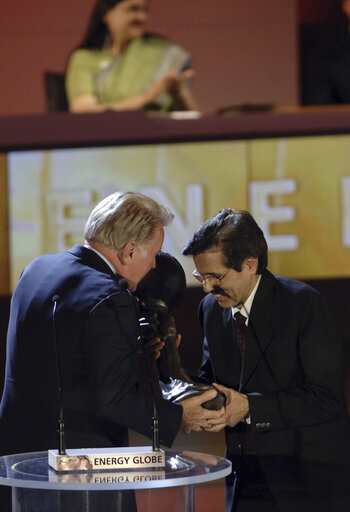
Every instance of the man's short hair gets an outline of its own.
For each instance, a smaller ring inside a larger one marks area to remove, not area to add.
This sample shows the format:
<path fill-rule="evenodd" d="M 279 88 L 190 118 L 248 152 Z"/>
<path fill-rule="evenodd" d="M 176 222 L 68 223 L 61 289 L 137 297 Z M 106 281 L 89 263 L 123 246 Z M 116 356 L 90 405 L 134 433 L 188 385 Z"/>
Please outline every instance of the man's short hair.
<path fill-rule="evenodd" d="M 199 226 L 186 245 L 183 250 L 183 254 L 195 256 L 212 248 L 217 247 L 222 250 L 224 257 L 224 263 L 228 268 L 232 268 L 239 272 L 242 270 L 242 264 L 245 259 L 250 257 L 254 257 L 258 258 L 258 266 L 257 273 L 260 275 L 267 266 L 268 256 L 267 244 L 263 233 L 250 213 L 246 211 L 228 208 L 222 210 L 215 216 L 209 219 L 200 226 Z"/>
<path fill-rule="evenodd" d="M 132 241 L 141 245 L 146 243 L 153 238 L 156 227 L 160 224 L 166 226 L 172 222 L 174 215 L 167 207 L 159 204 L 151 198 L 140 193 L 123 191 L 112 194 L 99 202 L 90 215 L 87 221 L 84 232 L 85 238 L 88 242 L 96 242 L 106 247 L 116 250 L 121 249 L 127 242 Z"/>

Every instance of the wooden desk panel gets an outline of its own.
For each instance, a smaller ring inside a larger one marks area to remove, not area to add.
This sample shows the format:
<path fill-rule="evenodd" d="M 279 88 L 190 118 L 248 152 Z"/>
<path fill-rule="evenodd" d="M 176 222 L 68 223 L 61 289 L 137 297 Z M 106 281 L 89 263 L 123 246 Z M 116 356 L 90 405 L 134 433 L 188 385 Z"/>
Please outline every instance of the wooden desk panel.
<path fill-rule="evenodd" d="M 29 116 L 0 117 L 0 152 L 36 149 L 44 149 L 122 145 L 126 145 L 224 140 L 237 140 L 261 138 L 303 136 L 350 133 L 350 107 L 308 107 L 288 109 L 277 109 L 272 112 L 241 114 L 226 116 L 207 115 L 198 119 L 176 120 L 164 115 L 148 114 L 144 112 L 110 112 L 91 114 L 53 113 Z"/>

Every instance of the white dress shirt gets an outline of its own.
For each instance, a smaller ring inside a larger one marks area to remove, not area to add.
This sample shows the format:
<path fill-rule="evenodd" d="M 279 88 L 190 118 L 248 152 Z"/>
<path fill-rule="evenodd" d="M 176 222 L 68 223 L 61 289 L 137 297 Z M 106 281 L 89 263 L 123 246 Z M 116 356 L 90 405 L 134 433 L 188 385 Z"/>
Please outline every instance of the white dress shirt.
<path fill-rule="evenodd" d="M 111 269 L 112 270 L 114 274 L 118 274 L 116 270 L 109 260 L 100 252 L 94 248 L 89 245 L 88 242 L 85 242 L 83 246 L 93 251 L 104 260 Z"/>

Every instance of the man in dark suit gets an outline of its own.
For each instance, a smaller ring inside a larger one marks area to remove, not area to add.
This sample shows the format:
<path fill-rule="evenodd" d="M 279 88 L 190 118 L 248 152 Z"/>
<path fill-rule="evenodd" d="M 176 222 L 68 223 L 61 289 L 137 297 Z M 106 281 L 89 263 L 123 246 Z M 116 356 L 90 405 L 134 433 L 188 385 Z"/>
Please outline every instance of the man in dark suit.
<path fill-rule="evenodd" d="M 267 269 L 267 245 L 262 231 L 248 212 L 225 209 L 199 227 L 183 250 L 184 254 L 193 256 L 196 269 L 194 275 L 202 284 L 207 295 L 200 304 L 199 315 L 204 334 L 203 359 L 200 375 L 226 395 L 226 412 L 223 418 L 211 421 L 205 429 L 216 432 L 226 427 L 227 456 L 232 460 L 234 472 L 227 480 L 227 511 L 236 510 L 244 501 L 243 497 L 258 498 L 256 510 L 265 510 L 262 505 L 268 503 L 266 510 L 285 510 L 276 506 L 276 491 L 280 501 L 285 497 L 280 491 L 291 476 L 299 480 L 300 474 L 291 461 L 317 461 L 316 466 L 335 458 L 345 450 L 347 419 L 340 343 L 335 333 L 329 308 L 324 298 L 314 289 L 304 283 L 270 273 Z M 232 501 L 236 485 L 236 501 Z M 274 481 L 271 487 L 270 476 Z"/>
<path fill-rule="evenodd" d="M 152 438 L 153 395 L 138 384 L 137 357 L 137 346 L 139 330 L 137 301 L 132 293 L 141 279 L 155 266 L 155 256 L 161 248 L 164 236 L 163 226 L 171 222 L 174 214 L 145 195 L 129 192 L 122 192 L 111 195 L 100 202 L 91 213 L 85 228 L 85 246 L 77 245 L 65 253 L 43 255 L 34 260 L 23 272 L 12 297 L 7 342 L 7 354 L 5 383 L 0 412 L 0 455 L 51 449 L 57 447 L 57 427 L 59 416 L 59 379 L 62 385 L 66 441 L 67 448 L 90 447 L 126 446 L 128 442 L 127 428 L 131 429 Z M 170 447 L 180 427 L 186 431 L 199 430 L 205 426 L 207 419 L 219 418 L 221 412 L 204 410 L 199 403 L 216 395 L 215 389 L 202 396 L 189 399 L 182 406 L 157 398 L 161 443 Z"/>

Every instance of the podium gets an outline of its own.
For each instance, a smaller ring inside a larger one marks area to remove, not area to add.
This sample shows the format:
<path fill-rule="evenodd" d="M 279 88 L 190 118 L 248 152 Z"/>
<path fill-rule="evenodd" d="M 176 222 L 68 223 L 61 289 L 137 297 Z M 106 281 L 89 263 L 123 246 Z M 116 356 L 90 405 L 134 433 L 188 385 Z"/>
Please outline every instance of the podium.
<path fill-rule="evenodd" d="M 168 512 L 195 512 L 195 485 L 222 478 L 231 473 L 231 464 L 227 459 L 204 453 L 185 451 L 165 451 L 165 467 L 140 470 L 112 470 L 100 472 L 93 471 L 58 473 L 49 467 L 47 452 L 24 453 L 0 457 L 0 485 L 12 487 L 12 512 L 74 512 L 78 511 L 91 512 L 105 511 L 112 512 L 158 512 L 166 510 Z"/>

